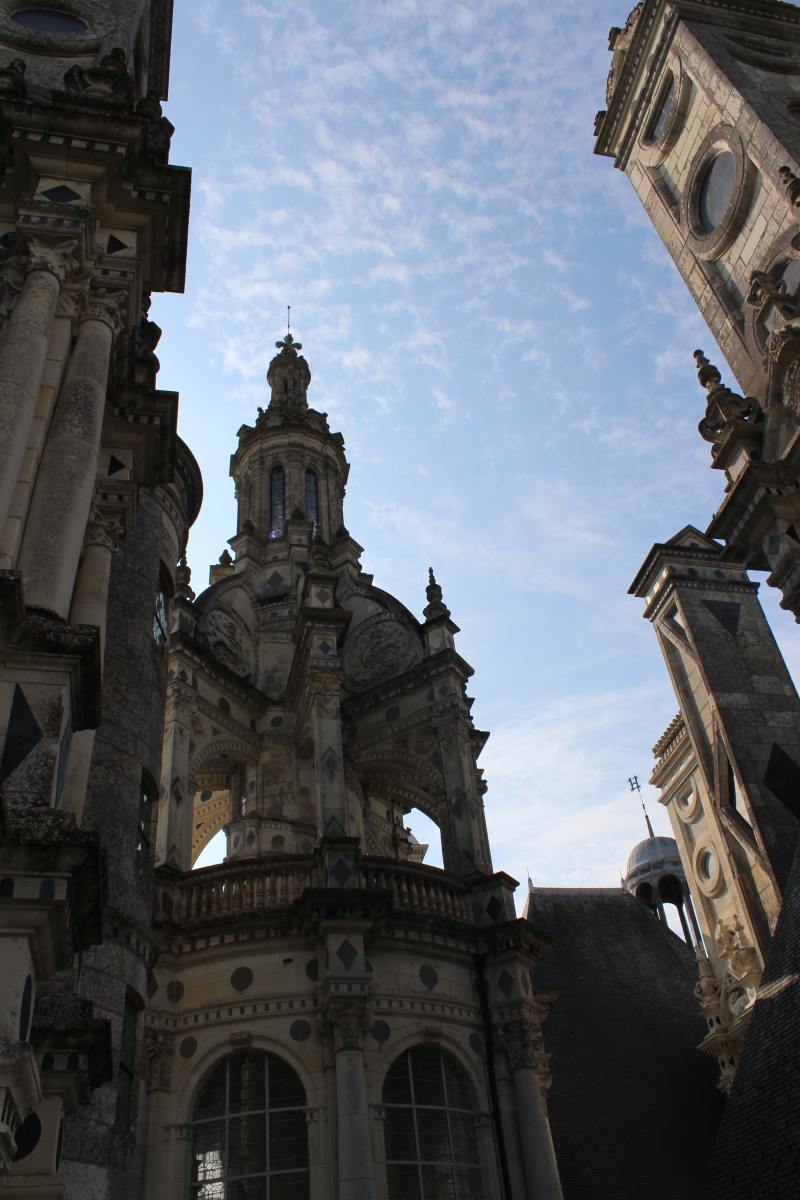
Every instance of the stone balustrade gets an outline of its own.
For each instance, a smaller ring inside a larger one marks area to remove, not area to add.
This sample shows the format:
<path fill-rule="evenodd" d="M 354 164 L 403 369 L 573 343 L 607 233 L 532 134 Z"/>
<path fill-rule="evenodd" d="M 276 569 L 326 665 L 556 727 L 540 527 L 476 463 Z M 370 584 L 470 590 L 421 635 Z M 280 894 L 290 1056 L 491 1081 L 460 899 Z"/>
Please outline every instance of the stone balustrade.
<path fill-rule="evenodd" d="M 165 925 L 183 925 L 284 909 L 300 899 L 306 890 L 322 887 L 318 859 L 314 856 L 288 858 L 224 864 L 169 878 L 163 872 L 156 889 L 156 922 Z M 362 857 L 356 860 L 354 876 L 348 888 L 390 895 L 395 910 L 459 921 L 469 921 L 466 897 L 469 890 L 466 884 L 437 868 L 406 864 L 386 859 Z"/>

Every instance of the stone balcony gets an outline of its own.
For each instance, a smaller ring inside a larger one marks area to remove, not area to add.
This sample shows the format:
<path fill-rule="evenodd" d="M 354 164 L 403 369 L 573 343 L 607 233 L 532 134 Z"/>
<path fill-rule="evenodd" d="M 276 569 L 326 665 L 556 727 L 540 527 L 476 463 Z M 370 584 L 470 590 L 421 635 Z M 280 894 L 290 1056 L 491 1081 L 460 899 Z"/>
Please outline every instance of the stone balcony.
<path fill-rule="evenodd" d="M 154 921 L 165 929 L 191 929 L 203 925 L 288 910 L 304 898 L 338 893 L 356 903 L 360 899 L 383 903 L 393 914 L 435 918 L 466 924 L 495 924 L 515 918 L 512 893 L 515 882 L 503 874 L 477 875 L 467 881 L 435 867 L 370 856 L 328 848 L 307 856 L 273 856 L 245 861 L 240 860 L 181 874 L 164 867 L 157 871 Z"/>

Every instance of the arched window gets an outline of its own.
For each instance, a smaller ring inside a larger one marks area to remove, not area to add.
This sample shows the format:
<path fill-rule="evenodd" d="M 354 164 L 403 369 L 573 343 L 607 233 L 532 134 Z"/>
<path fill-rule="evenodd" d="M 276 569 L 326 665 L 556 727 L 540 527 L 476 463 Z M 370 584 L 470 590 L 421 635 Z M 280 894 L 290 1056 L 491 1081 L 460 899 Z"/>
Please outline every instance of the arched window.
<path fill-rule="evenodd" d="M 309 1166 L 305 1090 L 295 1072 L 277 1056 L 262 1051 L 250 1050 L 232 1054 L 217 1065 L 199 1089 L 194 1108 L 192 1124 L 193 1145 L 190 1196 L 193 1200 L 310 1200 Z"/>
<path fill-rule="evenodd" d="M 383 1092 L 385 1143 L 389 1200 L 481 1200 L 483 1193 L 473 1118 L 474 1110 L 470 1084 L 463 1070 L 452 1058 L 433 1046 L 418 1046 L 404 1053 L 393 1064 L 386 1076 Z"/>
<path fill-rule="evenodd" d="M 282 537 L 285 524 L 285 475 L 284 468 L 279 465 L 273 468 L 270 477 L 270 529 L 269 534 L 270 538 Z"/>
<path fill-rule="evenodd" d="M 308 468 L 305 473 L 305 508 L 306 518 L 316 524 L 319 520 L 318 484 L 316 472 Z"/>

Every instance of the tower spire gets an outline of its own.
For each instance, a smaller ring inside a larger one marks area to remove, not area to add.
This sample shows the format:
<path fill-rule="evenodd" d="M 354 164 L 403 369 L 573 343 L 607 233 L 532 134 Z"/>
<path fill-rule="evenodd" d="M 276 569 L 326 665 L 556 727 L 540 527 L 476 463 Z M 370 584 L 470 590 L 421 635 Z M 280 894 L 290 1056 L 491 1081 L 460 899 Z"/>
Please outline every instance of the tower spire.
<path fill-rule="evenodd" d="M 270 409 L 275 410 L 285 419 L 294 420 L 301 419 L 308 410 L 307 391 L 311 381 L 311 373 L 306 359 L 298 353 L 302 348 L 302 343 L 296 341 L 288 327 L 285 337 L 274 344 L 279 353 L 272 360 L 267 371 L 267 381 L 271 390 Z M 287 306 L 287 326 L 290 320 L 290 306 Z"/>

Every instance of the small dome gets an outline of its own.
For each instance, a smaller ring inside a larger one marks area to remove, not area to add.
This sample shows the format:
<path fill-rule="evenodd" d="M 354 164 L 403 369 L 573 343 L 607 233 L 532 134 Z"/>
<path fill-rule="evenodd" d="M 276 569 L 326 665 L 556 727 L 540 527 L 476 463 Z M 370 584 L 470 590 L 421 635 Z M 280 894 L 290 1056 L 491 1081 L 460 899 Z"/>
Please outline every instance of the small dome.
<path fill-rule="evenodd" d="M 626 878 L 661 867 L 676 866 L 682 870 L 680 857 L 676 841 L 672 837 L 662 836 L 648 838 L 637 844 L 630 853 L 626 870 Z"/>

